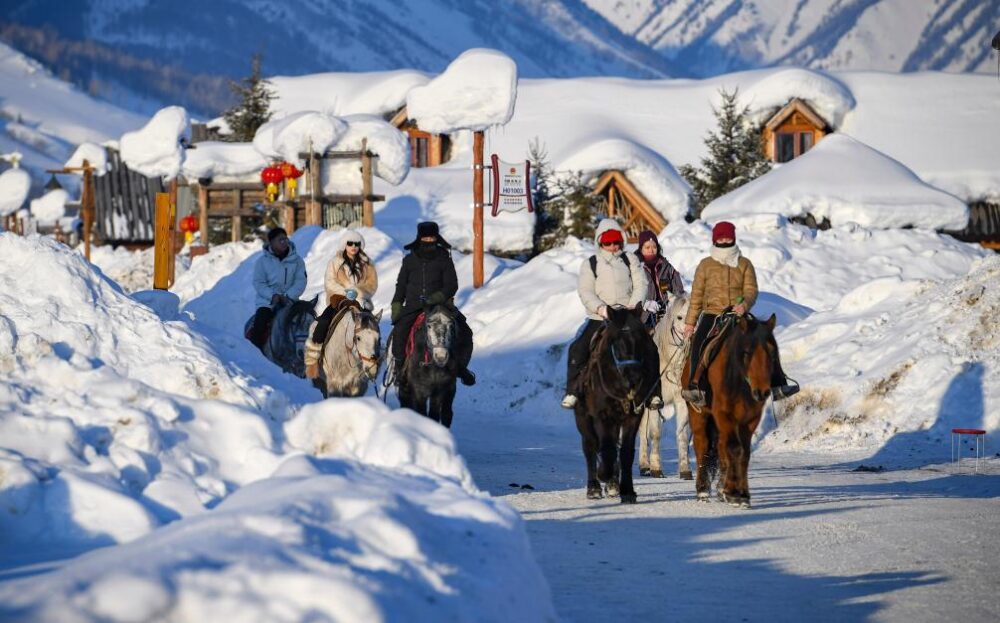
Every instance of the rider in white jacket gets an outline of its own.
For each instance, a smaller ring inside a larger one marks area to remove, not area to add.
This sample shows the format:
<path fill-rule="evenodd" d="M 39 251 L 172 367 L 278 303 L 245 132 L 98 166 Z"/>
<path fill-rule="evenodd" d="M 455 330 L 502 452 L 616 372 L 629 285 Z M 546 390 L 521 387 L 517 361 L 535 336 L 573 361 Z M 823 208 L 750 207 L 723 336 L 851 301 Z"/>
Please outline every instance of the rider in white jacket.
<path fill-rule="evenodd" d="M 643 303 L 647 292 L 646 278 L 639 261 L 623 252 L 625 235 L 618 223 L 612 219 L 603 219 L 598 225 L 595 235 L 595 242 L 598 247 L 597 254 L 581 265 L 578 281 L 578 294 L 586 310 L 588 319 L 569 348 L 566 393 L 561 405 L 572 409 L 577 403 L 576 387 L 578 376 L 589 360 L 591 339 L 607 317 L 607 308 L 617 306 L 633 309 Z M 657 408 L 662 405 L 661 398 L 653 395 L 650 407 Z"/>

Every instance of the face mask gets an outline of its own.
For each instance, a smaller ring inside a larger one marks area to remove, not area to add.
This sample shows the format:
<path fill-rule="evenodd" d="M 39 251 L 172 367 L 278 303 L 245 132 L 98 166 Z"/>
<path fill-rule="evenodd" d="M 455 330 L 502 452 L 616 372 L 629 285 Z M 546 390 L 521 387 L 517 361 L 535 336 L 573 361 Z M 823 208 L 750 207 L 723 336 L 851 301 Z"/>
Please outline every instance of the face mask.
<path fill-rule="evenodd" d="M 715 246 L 719 248 L 730 248 L 734 246 L 735 246 L 735 241 L 731 242 L 725 243 L 718 243 L 713 246 Z"/>

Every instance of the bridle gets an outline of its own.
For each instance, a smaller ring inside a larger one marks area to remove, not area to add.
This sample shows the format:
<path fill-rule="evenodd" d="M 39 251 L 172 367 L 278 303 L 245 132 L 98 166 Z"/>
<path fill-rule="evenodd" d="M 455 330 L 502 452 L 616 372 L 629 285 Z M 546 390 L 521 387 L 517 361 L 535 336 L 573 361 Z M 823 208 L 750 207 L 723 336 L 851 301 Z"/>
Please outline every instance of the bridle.
<path fill-rule="evenodd" d="M 365 376 L 374 381 L 377 376 L 378 370 L 383 357 L 380 355 L 368 356 L 361 352 L 358 346 L 357 340 L 359 332 L 360 322 L 355 322 L 353 336 L 348 338 L 345 344 L 345 349 L 349 355 L 353 355 L 362 362 Z M 373 365 L 376 373 L 370 375 L 366 370 Z M 359 318 L 368 312 L 358 312 Z"/>

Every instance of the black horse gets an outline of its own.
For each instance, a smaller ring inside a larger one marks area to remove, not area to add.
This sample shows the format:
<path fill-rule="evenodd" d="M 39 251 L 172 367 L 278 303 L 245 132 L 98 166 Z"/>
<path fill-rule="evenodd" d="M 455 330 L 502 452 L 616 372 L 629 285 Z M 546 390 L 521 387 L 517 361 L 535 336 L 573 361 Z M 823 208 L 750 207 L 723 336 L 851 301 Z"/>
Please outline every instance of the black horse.
<path fill-rule="evenodd" d="M 445 305 L 438 305 L 426 309 L 424 321 L 418 325 L 414 331 L 412 352 L 407 355 L 403 368 L 399 372 L 399 399 L 402 407 L 411 409 L 450 428 L 453 416 L 453 402 L 456 392 L 457 364 L 457 320 L 451 310 Z"/>
<path fill-rule="evenodd" d="M 636 503 L 637 495 L 633 486 L 632 471 L 637 433 L 646 401 L 653 390 L 658 376 L 658 353 L 637 312 L 620 308 L 608 308 L 608 320 L 595 338 L 587 367 L 582 372 L 577 390 L 579 399 L 575 408 L 576 424 L 582 438 L 582 447 L 587 465 L 587 497 L 593 499 L 620 495 L 621 503 Z"/>
<path fill-rule="evenodd" d="M 310 325 L 316 320 L 315 307 L 318 297 L 308 301 L 292 300 L 282 297 L 274 307 L 274 318 L 269 329 L 268 338 L 261 350 L 266 358 L 281 367 L 284 372 L 288 372 L 300 377 L 305 378 L 304 349 L 305 341 L 308 336 Z M 247 322 L 244 329 L 245 335 L 248 335 L 253 321 L 252 316 Z"/>

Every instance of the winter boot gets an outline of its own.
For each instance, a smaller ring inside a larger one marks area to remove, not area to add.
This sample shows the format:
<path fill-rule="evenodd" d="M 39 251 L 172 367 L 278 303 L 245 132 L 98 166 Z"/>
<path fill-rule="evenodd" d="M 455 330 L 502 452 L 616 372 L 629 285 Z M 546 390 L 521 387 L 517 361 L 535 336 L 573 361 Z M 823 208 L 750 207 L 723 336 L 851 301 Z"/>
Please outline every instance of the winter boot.
<path fill-rule="evenodd" d="M 707 403 L 706 392 L 694 385 L 692 385 L 682 391 L 681 395 L 684 399 L 695 407 L 701 409 L 705 407 Z"/>
<path fill-rule="evenodd" d="M 304 345 L 304 352 L 305 374 L 306 378 L 311 379 L 316 379 L 319 375 L 319 360 L 322 348 L 322 345 L 314 341 L 310 338 L 307 338 Z"/>
<path fill-rule="evenodd" d="M 563 398 L 561 402 L 561 406 L 567 409 L 571 409 L 575 407 L 578 401 L 578 397 L 573 394 L 567 393 Z"/>
<path fill-rule="evenodd" d="M 779 386 L 773 387 L 771 389 L 772 401 L 778 401 L 787 398 L 799 392 L 799 385 L 794 385 L 784 384 Z"/>
<path fill-rule="evenodd" d="M 458 376 L 463 385 L 470 386 L 475 385 L 476 381 L 476 377 L 474 373 L 467 368 L 464 368 L 458 372 Z"/>

